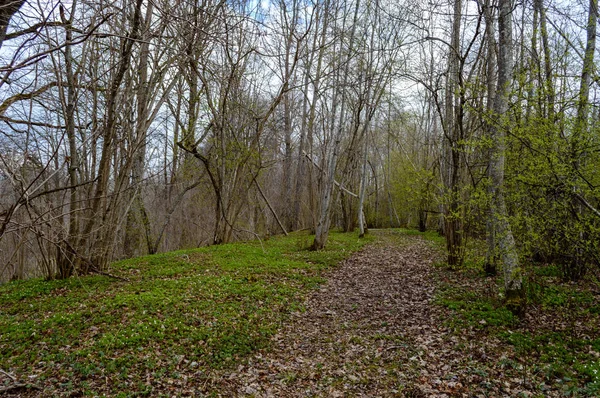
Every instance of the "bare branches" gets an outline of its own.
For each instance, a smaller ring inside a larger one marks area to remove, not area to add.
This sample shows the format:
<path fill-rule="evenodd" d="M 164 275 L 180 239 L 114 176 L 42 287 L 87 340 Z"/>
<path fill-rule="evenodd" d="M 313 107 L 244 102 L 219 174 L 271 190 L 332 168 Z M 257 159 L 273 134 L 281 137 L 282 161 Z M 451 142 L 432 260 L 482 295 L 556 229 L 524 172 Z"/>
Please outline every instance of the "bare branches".
<path fill-rule="evenodd" d="M 4 114 L 8 108 L 16 102 L 30 100 L 35 97 L 43 93 L 52 88 L 57 86 L 57 82 L 50 82 L 29 93 L 20 93 L 12 96 L 3 101 L 0 105 L 0 116 L 4 116 Z"/>
<path fill-rule="evenodd" d="M 49 21 L 44 21 L 35 24 L 25 29 L 7 34 L 4 39 L 6 41 L 15 39 L 23 36 L 29 34 L 34 33 L 38 34 L 42 28 L 53 27 L 60 27 L 65 25 L 65 22 Z"/>

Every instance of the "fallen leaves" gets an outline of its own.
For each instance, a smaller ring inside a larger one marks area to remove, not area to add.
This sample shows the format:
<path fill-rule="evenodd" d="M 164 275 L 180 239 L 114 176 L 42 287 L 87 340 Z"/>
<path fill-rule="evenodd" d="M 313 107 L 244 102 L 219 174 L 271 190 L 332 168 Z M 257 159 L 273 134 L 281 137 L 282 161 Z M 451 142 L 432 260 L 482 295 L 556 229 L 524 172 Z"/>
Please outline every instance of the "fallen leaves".
<path fill-rule="evenodd" d="M 435 304 L 441 284 L 467 289 L 474 294 L 496 294 L 486 279 L 468 279 L 455 272 L 441 270 L 432 265 L 441 258 L 439 251 L 420 236 L 403 235 L 390 231 L 378 231 L 378 243 L 365 248 L 329 271 L 324 284 L 307 298 L 302 310 L 295 309 L 289 314 L 288 321 L 271 337 L 269 346 L 242 360 L 234 356 L 225 368 L 210 370 L 200 358 L 160 351 L 160 345 L 145 347 L 144 355 L 157 360 L 155 370 L 171 366 L 170 372 L 161 377 L 155 372 L 140 377 L 137 383 L 143 383 L 152 394 L 183 396 L 326 397 L 493 397 L 534 396 L 557 397 L 564 395 L 562 380 L 556 376 L 544 374 L 534 358 L 523 358 L 513 346 L 492 332 L 495 320 L 478 315 L 466 326 L 457 327 L 449 322 L 459 317 L 464 309 L 458 307 L 454 310 Z M 592 340 L 593 328 L 577 319 L 569 322 L 535 308 L 522 323 L 504 331 L 516 339 L 527 331 L 549 325 L 559 331 L 573 331 Z M 85 330 L 88 338 L 101 335 L 103 327 L 91 326 Z M 589 356 L 597 359 L 600 355 L 592 346 L 583 348 Z M 0 383 L 5 386 L 24 382 L 5 378 Z M 37 392 L 14 389 L 14 393 L 35 396 Z M 207 347 L 214 342 L 197 340 L 197 347 Z M 162 322 L 169 318 L 158 310 L 156 318 Z M 129 310 L 124 306 L 120 314 L 125 320 Z M 54 384 L 65 383 L 69 380 L 56 380 Z M 210 325 L 218 328 L 217 318 Z"/>
<path fill-rule="evenodd" d="M 442 326 L 436 307 L 432 306 L 436 286 L 430 273 L 437 254 L 430 244 L 418 237 L 401 237 L 397 235 L 383 235 L 382 242 L 363 250 L 344 262 L 328 275 L 328 281 L 305 302 L 306 312 L 298 314 L 272 339 L 272 348 L 252 358 L 243 372 L 237 372 L 234 378 L 224 376 L 207 387 L 207 391 L 218 392 L 223 395 L 290 396 L 395 396 L 420 377 L 425 377 L 427 381 L 436 377 L 427 366 L 430 362 L 437 364 L 438 358 L 428 356 L 432 351 L 431 345 L 444 345 L 444 339 L 436 334 Z M 422 386 L 431 385 L 428 392 L 437 391 L 442 394 L 459 391 L 462 385 L 455 380 L 449 379 L 437 384 L 424 382 Z"/>
<path fill-rule="evenodd" d="M 204 391 L 224 396 L 291 397 L 319 396 L 324 397 L 344 396 L 361 397 L 385 396 L 424 397 L 464 397 L 563 396 L 559 386 L 543 384 L 543 376 L 536 372 L 534 364 L 520 358 L 513 348 L 485 330 L 491 326 L 484 318 L 474 322 L 479 326 L 458 330 L 446 324 L 456 313 L 434 303 L 439 280 L 458 284 L 458 274 L 441 271 L 432 265 L 441 255 L 431 244 L 417 236 L 400 236 L 388 231 L 380 231 L 380 243 L 364 249 L 344 262 L 327 276 L 327 282 L 305 302 L 306 312 L 294 314 L 291 321 L 273 338 L 271 348 L 257 354 L 244 367 L 228 377 L 226 371 L 213 378 Z M 481 291 L 490 290 L 489 286 L 481 286 Z"/>

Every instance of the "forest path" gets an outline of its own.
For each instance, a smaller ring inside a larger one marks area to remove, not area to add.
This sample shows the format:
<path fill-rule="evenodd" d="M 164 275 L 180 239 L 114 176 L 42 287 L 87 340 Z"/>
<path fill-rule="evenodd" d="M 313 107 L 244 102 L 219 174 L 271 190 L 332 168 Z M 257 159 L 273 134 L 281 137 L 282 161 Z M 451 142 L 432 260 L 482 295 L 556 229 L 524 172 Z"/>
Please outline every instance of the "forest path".
<path fill-rule="evenodd" d="M 432 244 L 420 236 L 406 235 L 391 231 L 373 231 L 378 237 L 378 242 L 368 246 L 345 261 L 326 275 L 327 281 L 306 300 L 306 312 L 293 314 L 291 321 L 274 337 L 270 349 L 258 353 L 235 371 L 213 376 L 206 386 L 206 391 L 218 392 L 224 396 L 289 397 L 396 396 L 419 397 L 465 396 L 456 364 L 459 339 L 449 333 L 443 322 L 443 309 L 432 304 L 436 289 L 433 262 L 441 257 Z"/>

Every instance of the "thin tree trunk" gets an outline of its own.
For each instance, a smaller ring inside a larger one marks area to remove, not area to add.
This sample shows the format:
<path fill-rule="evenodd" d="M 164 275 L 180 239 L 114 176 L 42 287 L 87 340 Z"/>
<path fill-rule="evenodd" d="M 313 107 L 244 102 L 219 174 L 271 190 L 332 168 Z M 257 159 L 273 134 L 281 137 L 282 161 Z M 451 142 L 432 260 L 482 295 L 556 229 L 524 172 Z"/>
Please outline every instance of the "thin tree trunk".
<path fill-rule="evenodd" d="M 544 67 L 545 79 L 543 83 L 543 91 L 545 94 L 547 105 L 547 115 L 550 125 L 553 124 L 555 116 L 555 97 L 553 75 L 551 60 L 551 52 L 548 34 L 546 13 L 543 4 L 543 0 L 534 0 L 534 7 L 536 8 L 539 15 L 540 23 L 540 31 L 544 56 Z"/>
<path fill-rule="evenodd" d="M 327 35 L 330 19 L 330 0 L 326 0 L 323 9 L 324 14 L 323 19 L 323 25 L 319 42 L 319 51 L 317 61 L 317 66 L 313 86 L 313 98 L 310 110 L 308 125 L 307 139 L 309 147 L 309 153 L 312 160 L 314 145 L 314 138 L 316 126 L 316 112 L 317 100 L 320 95 L 320 84 L 322 73 L 322 68 L 327 39 Z M 309 170 L 309 201 L 311 213 L 311 232 L 316 233 L 319 218 L 318 217 L 317 195 L 318 185 L 313 172 L 312 166 Z"/>
<path fill-rule="evenodd" d="M 91 207 L 91 216 L 85 227 L 83 234 L 83 243 L 87 241 L 97 221 L 101 221 L 106 218 L 106 214 L 101 214 L 101 208 L 104 213 L 108 210 L 103 208 L 107 198 L 111 169 L 111 162 L 115 152 L 115 142 L 118 98 L 121 84 L 126 73 L 130 66 L 131 57 L 134 43 L 139 34 L 138 30 L 141 23 L 141 12 L 143 0 L 136 0 L 135 9 L 131 31 L 127 38 L 123 38 L 116 72 L 110 83 L 107 99 L 106 110 L 106 117 L 102 128 L 103 142 L 97 177 L 97 183 Z M 87 273 L 90 265 L 100 269 L 104 267 L 106 260 L 102 255 L 95 254 L 82 272 Z M 99 248 L 101 253 L 105 252 L 103 245 L 106 244 L 105 239 L 112 234 L 100 231 L 96 244 Z M 112 226 L 104 225 L 102 229 L 112 228 Z M 79 247 L 84 246 L 80 243 Z"/>
<path fill-rule="evenodd" d="M 461 89 L 459 85 L 460 79 L 460 44 L 462 9 L 462 0 L 456 0 L 454 4 L 454 15 L 449 53 L 449 60 L 445 104 L 445 118 L 446 136 L 444 154 L 446 159 L 445 182 L 448 196 L 444 216 L 444 232 L 448 253 L 448 264 L 452 267 L 461 266 L 463 259 L 463 226 L 460 205 L 460 192 L 462 157 L 460 145 L 461 113 L 460 106 L 457 102 L 457 90 Z"/>
<path fill-rule="evenodd" d="M 589 99 L 591 79 L 594 72 L 594 58 L 596 43 L 596 36 L 598 12 L 598 0 L 589 0 L 589 11 L 587 27 L 587 35 L 586 46 L 580 82 L 579 98 L 577 110 L 577 117 L 575 129 L 575 140 L 574 154 L 576 158 L 578 157 L 579 145 L 581 140 L 587 131 L 589 110 Z"/>
<path fill-rule="evenodd" d="M 496 96 L 496 87 L 497 83 L 496 68 L 496 43 L 494 26 L 495 22 L 491 0 L 486 0 L 484 12 L 486 25 L 485 32 L 485 39 L 487 43 L 487 67 L 486 71 L 487 85 L 487 96 L 486 113 L 492 116 L 494 108 L 493 102 Z M 486 222 L 486 234 L 488 249 L 487 247 L 486 259 L 484 267 L 485 272 L 489 275 L 495 275 L 497 271 L 498 254 L 496 248 L 496 230 L 497 228 L 491 202 L 488 211 L 488 216 Z M 493 184 L 488 185 L 488 193 L 492 198 L 493 192 Z M 492 129 L 491 122 L 486 121 L 488 130 Z M 491 168 L 488 166 L 488 179 L 491 179 Z M 487 154 L 491 157 L 492 150 Z"/>
<path fill-rule="evenodd" d="M 525 300 L 522 277 L 516 246 L 508 218 L 508 214 L 503 191 L 504 183 L 506 148 L 506 131 L 510 126 L 508 111 L 513 63 L 512 24 L 512 0 L 499 0 L 499 14 L 498 18 L 499 30 L 498 57 L 498 83 L 494 103 L 494 118 L 499 122 L 492 125 L 490 131 L 492 142 L 492 147 L 490 163 L 490 172 L 492 191 L 492 221 L 496 226 L 496 232 L 495 237 L 498 253 L 503 262 L 506 302 L 507 307 L 515 314 L 522 316 L 525 310 Z"/>
<path fill-rule="evenodd" d="M 320 46 L 318 58 L 316 76 L 314 80 L 315 92 L 312 99 L 312 103 L 309 109 L 309 95 L 308 97 L 310 78 L 310 69 L 314 59 L 315 51 L 311 51 L 307 59 L 307 63 L 305 67 L 303 108 L 300 140 L 299 144 L 298 159 L 292 218 L 293 222 L 293 230 L 297 230 L 301 224 L 301 204 L 306 178 L 306 158 L 304 154 L 306 147 L 307 136 L 313 133 L 307 130 L 312 129 L 314 124 L 315 110 L 318 83 L 320 75 L 320 69 L 322 61 L 324 46 Z M 317 5 L 315 26 L 320 27 L 321 6 L 318 2 Z M 313 50 L 317 48 L 319 37 L 317 28 L 313 40 L 312 46 Z M 323 23 L 323 33 L 326 31 L 327 21 Z M 309 121 L 309 113 L 311 118 Z"/>
<path fill-rule="evenodd" d="M 525 123 L 529 125 L 533 104 L 533 98 L 535 98 L 535 85 L 532 83 L 538 78 L 539 74 L 540 64 L 538 48 L 538 36 L 539 14 L 538 8 L 534 6 L 532 26 L 533 26 L 531 37 L 531 50 L 532 55 L 529 59 L 529 74 L 531 81 L 527 96 L 526 116 Z M 525 52 L 525 49 L 521 50 Z"/>
<path fill-rule="evenodd" d="M 288 229 L 292 229 L 294 224 L 292 220 L 292 209 L 289 205 L 292 199 L 292 161 L 293 157 L 292 148 L 292 93 L 288 91 L 284 93 L 282 101 L 283 102 L 284 134 L 284 141 L 285 149 L 283 167 L 283 180 L 281 196 L 283 207 L 283 214 L 284 222 Z M 290 58 L 292 50 L 291 46 L 295 28 L 295 21 L 287 28 L 291 30 L 286 40 L 286 50 L 284 66 L 284 81 L 289 81 L 291 77 L 290 74 Z"/>
<path fill-rule="evenodd" d="M 68 170 L 69 176 L 69 182 L 72 188 L 69 191 L 69 221 L 67 234 L 57 252 L 57 267 L 58 277 L 64 279 L 72 275 L 72 274 L 78 266 L 76 255 L 72 249 L 79 234 L 79 218 L 78 211 L 79 207 L 77 187 L 79 183 L 78 173 L 79 165 L 79 154 L 77 148 L 75 126 L 75 107 L 76 97 L 75 88 L 76 84 L 75 80 L 72 50 L 70 43 L 72 42 L 72 20 L 76 7 L 76 2 L 73 2 L 68 21 L 66 21 L 65 32 L 66 43 L 64 55 L 65 59 L 65 71 L 67 83 L 66 99 L 64 95 L 64 87 L 61 91 L 61 100 L 63 104 L 65 112 L 65 122 L 70 161 Z"/>
<path fill-rule="evenodd" d="M 134 153 L 130 183 L 134 187 L 133 192 L 134 197 L 131 208 L 127 215 L 127 220 L 125 230 L 125 236 L 123 242 L 125 255 L 132 258 L 139 246 L 140 227 L 142 228 L 146 242 L 147 253 L 152 254 L 153 244 L 151 234 L 150 221 L 144 204 L 141 184 L 145 167 L 148 110 L 149 100 L 149 87 L 148 74 L 150 26 L 153 10 L 153 4 L 149 3 L 145 16 L 143 39 L 140 45 L 139 66 L 139 79 L 137 91 L 137 104 L 135 130 L 131 142 Z"/>
<path fill-rule="evenodd" d="M 585 143 L 588 131 L 589 103 L 589 99 L 591 79 L 594 72 L 594 59 L 596 43 L 596 36 L 598 12 L 598 0 L 590 0 L 587 27 L 587 36 L 586 45 L 580 81 L 580 86 L 575 127 L 572 139 L 571 150 L 573 173 L 572 181 L 573 185 L 572 207 L 575 213 L 573 218 L 567 224 L 573 223 L 575 220 L 580 219 L 585 210 L 584 206 L 578 198 L 581 194 L 581 189 L 576 176 L 582 164 L 584 164 L 587 156 L 586 152 Z M 577 245 L 574 255 L 570 263 L 566 265 L 563 272 L 565 276 L 572 280 L 577 280 L 583 277 L 587 271 L 587 262 L 584 251 L 585 249 Z M 585 242 L 585 231 L 580 227 L 574 227 L 579 229 L 579 242 Z"/>
<path fill-rule="evenodd" d="M 367 177 L 367 170 L 368 148 L 368 143 L 366 134 L 365 133 L 364 142 L 363 154 L 361 171 L 360 188 L 359 194 L 358 215 L 359 233 L 359 237 L 364 237 L 366 230 L 364 210 L 364 205 L 366 189 Z"/>
<path fill-rule="evenodd" d="M 330 158 L 328 164 L 327 172 L 323 186 L 322 198 L 320 206 L 320 212 L 319 221 L 317 225 L 313 247 L 314 250 L 320 250 L 324 248 L 328 238 L 330 223 L 330 214 L 331 198 L 333 194 L 333 189 L 340 144 L 345 123 L 345 107 L 346 101 L 342 92 L 340 115 L 338 122 L 338 127 L 334 134 L 333 150 Z M 357 0 L 350 34 L 348 52 L 345 60 L 343 82 L 341 89 L 342 91 L 347 89 L 349 67 L 350 61 L 353 55 L 354 43 L 354 39 L 360 5 L 360 0 Z"/>

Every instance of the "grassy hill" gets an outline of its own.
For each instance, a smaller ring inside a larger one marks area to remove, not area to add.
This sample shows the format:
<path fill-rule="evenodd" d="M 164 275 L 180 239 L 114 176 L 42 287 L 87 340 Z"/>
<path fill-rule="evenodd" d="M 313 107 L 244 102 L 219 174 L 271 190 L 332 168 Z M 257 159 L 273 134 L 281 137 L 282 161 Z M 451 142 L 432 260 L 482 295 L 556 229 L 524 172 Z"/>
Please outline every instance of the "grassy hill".
<path fill-rule="evenodd" d="M 370 238 L 359 240 L 356 234 L 332 233 L 330 242 L 325 250 L 317 252 L 306 250 L 311 238 L 303 232 L 262 242 L 240 243 L 187 250 L 120 261 L 112 265 L 110 272 L 128 281 L 102 276 L 75 277 L 59 281 L 30 280 L 13 282 L 0 286 L 0 368 L 15 377 L 18 383 L 30 385 L 20 389 L 23 395 L 40 388 L 49 395 L 59 393 L 89 395 L 107 394 L 111 396 L 150 395 L 177 389 L 180 393 L 191 373 L 200 380 L 214 369 L 232 365 L 253 351 L 262 347 L 292 312 L 301 310 L 303 297 L 323 280 L 322 273 L 364 245 Z"/>

